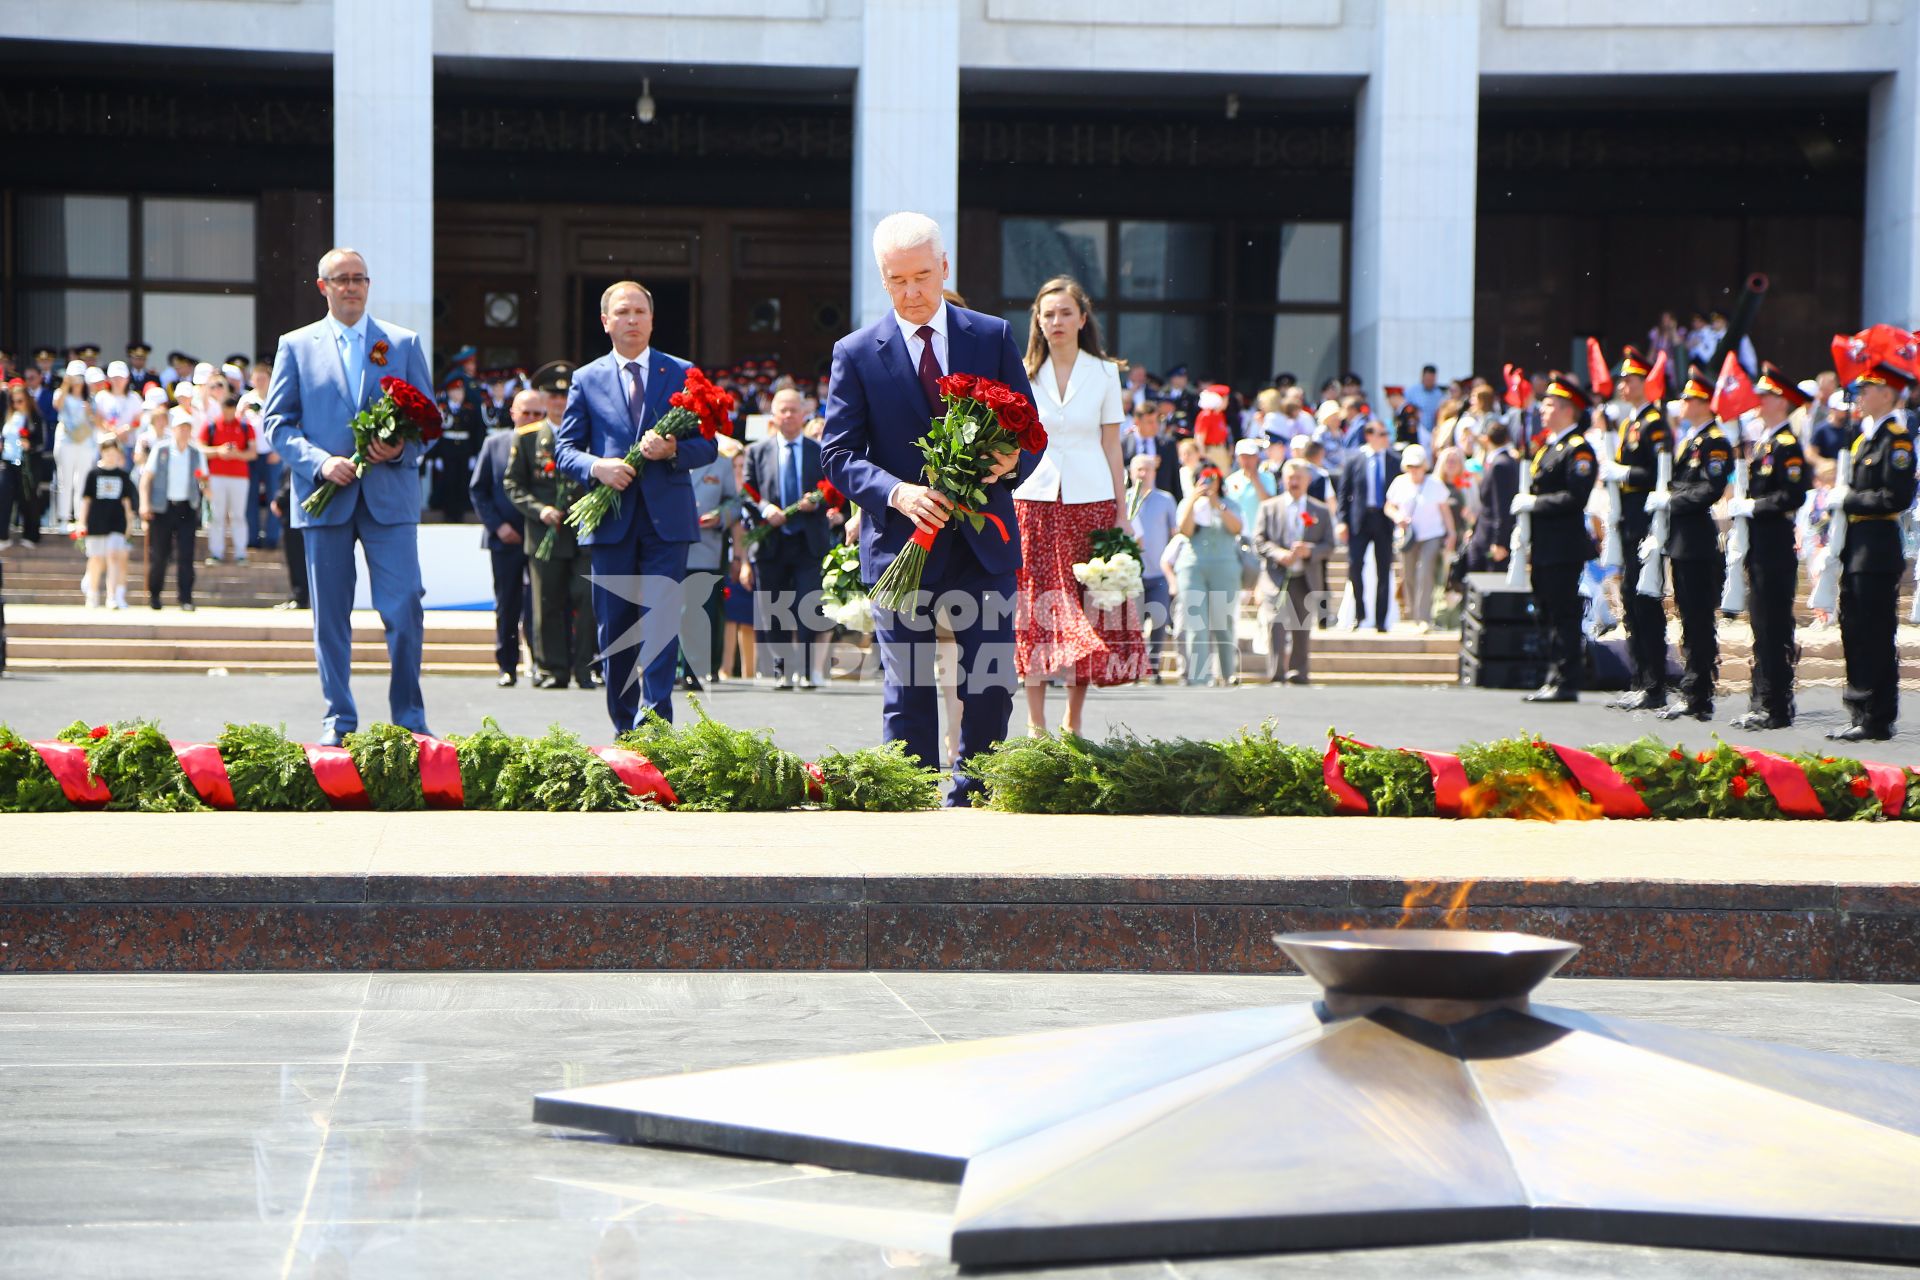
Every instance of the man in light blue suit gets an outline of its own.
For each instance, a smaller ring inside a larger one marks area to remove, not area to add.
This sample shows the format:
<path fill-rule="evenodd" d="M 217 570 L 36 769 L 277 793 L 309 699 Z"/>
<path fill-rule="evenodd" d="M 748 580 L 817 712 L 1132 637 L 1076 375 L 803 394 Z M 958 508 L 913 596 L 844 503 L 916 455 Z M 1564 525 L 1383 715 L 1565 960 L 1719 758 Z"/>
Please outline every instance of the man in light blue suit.
<path fill-rule="evenodd" d="M 684 388 L 689 362 L 651 349 L 653 299 L 639 283 L 624 280 L 603 293 L 600 319 L 614 349 L 575 371 L 554 449 L 555 467 L 585 489 L 600 483 L 623 493 L 618 507 L 602 524 L 579 540 L 591 553 L 594 609 L 608 708 L 616 734 L 629 731 L 650 711 L 670 721 L 688 547 L 700 534 L 690 472 L 715 460 L 717 444 L 698 435 L 683 440 L 648 435 L 641 446 L 648 464 L 637 473 L 623 459 L 633 443 L 668 411 L 670 397 Z"/>
<path fill-rule="evenodd" d="M 864 583 L 872 587 L 916 530 L 944 529 L 927 553 L 922 581 L 930 606 L 877 614 L 875 635 L 883 666 L 883 733 L 928 766 L 942 768 L 932 667 L 934 614 L 944 615 L 959 648 L 961 709 L 958 752 L 946 806 L 968 807 L 982 788 L 964 769 L 971 758 L 1006 736 L 1015 684 L 1013 601 L 1022 552 L 1011 490 L 1039 461 L 1034 455 L 1009 450 L 990 472 L 982 511 L 996 520 L 977 531 L 964 519 L 950 522 L 954 506 L 943 494 L 922 485 L 924 458 L 917 444 L 942 406 L 938 378 L 955 371 L 991 377 L 1032 400 L 1030 382 L 1005 320 L 946 303 L 942 289 L 949 270 L 938 226 L 923 215 L 903 212 L 882 219 L 874 231 L 873 250 L 892 308 L 877 321 L 835 344 L 822 441 L 826 477 L 861 507 L 860 565 Z"/>
<path fill-rule="evenodd" d="M 352 417 L 378 400 L 382 377 L 401 377 L 432 398 L 429 365 L 417 334 L 368 316 L 369 274 L 363 257 L 353 249 L 335 248 L 321 258 L 316 283 L 329 305 L 326 318 L 281 336 L 264 410 L 264 423 L 273 448 L 290 466 L 293 525 L 303 529 L 318 668 L 327 705 L 321 742 L 335 746 L 360 724 L 350 685 L 351 611 L 356 588 L 355 540 L 363 547 L 370 574 L 372 601 L 384 624 L 391 667 L 389 695 L 392 722 L 421 734 L 427 730 L 420 680 L 424 625 L 418 544 L 420 445 L 371 446 L 365 477 L 354 475 Z M 309 515 L 301 505 L 324 479 L 341 487 L 320 515 Z"/>

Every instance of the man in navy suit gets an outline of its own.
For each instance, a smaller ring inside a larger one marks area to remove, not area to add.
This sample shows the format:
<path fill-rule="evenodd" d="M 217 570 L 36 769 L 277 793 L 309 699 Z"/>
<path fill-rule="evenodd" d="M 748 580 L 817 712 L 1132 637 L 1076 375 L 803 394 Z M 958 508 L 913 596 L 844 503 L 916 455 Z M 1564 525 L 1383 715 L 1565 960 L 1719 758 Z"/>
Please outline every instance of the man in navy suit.
<path fill-rule="evenodd" d="M 933 612 L 945 614 L 960 653 L 960 734 L 949 806 L 967 806 L 980 786 L 963 772 L 967 761 L 1006 735 L 1014 687 L 1012 605 L 1021 550 L 1008 475 L 1024 476 L 1038 460 L 1014 450 L 1005 454 L 991 473 L 983 512 L 992 517 L 977 531 L 965 519 L 950 522 L 950 500 L 919 483 L 925 462 L 916 444 L 943 409 L 935 384 L 947 373 L 962 372 L 994 378 L 1031 399 L 1031 386 L 1005 320 L 947 304 L 941 291 L 949 270 L 938 225 L 920 214 L 898 213 L 880 220 L 872 244 L 892 308 L 875 323 L 840 340 L 834 348 L 822 446 L 826 477 L 862 509 L 860 557 L 863 580 L 872 587 L 916 529 L 941 532 L 928 552 L 921 586 L 929 601 L 903 613 L 877 612 L 876 635 L 883 666 L 883 734 L 929 765 L 941 766 L 933 662 Z"/>
<path fill-rule="evenodd" d="M 505 688 L 515 684 L 521 656 L 520 633 L 530 594 L 525 590 L 529 548 L 524 541 L 524 517 L 514 506 L 504 484 L 511 451 L 518 429 L 535 430 L 546 414 L 544 393 L 527 388 L 515 395 L 509 427 L 492 430 L 480 446 L 469 488 L 470 501 L 483 526 L 482 545 L 490 554 L 496 619 L 496 661 L 499 671 L 497 684 Z"/>
<path fill-rule="evenodd" d="M 1376 575 L 1371 624 L 1380 632 L 1386 632 L 1395 525 L 1383 510 L 1387 489 L 1400 472 L 1398 456 L 1388 448 L 1387 426 L 1371 416 L 1362 423 L 1362 448 L 1349 453 L 1344 463 L 1338 488 L 1338 535 L 1348 548 L 1350 589 L 1355 600 L 1354 625 L 1357 630 L 1368 622 L 1368 604 L 1363 595 L 1363 568 L 1368 549 L 1374 552 Z"/>
<path fill-rule="evenodd" d="M 670 721 L 688 545 L 699 537 L 698 516 L 689 472 L 716 459 L 717 444 L 696 434 L 684 440 L 645 434 L 670 408 L 670 397 L 683 389 L 689 362 L 651 349 L 654 304 L 649 290 L 634 281 L 612 284 L 603 294 L 600 316 L 613 350 L 576 370 L 554 447 L 555 466 L 584 490 L 598 483 L 622 492 L 619 506 L 599 527 L 580 536 L 580 544 L 591 548 L 594 610 L 608 706 L 616 734 L 631 730 L 650 711 Z M 641 436 L 646 466 L 637 473 L 623 458 Z"/>
<path fill-rule="evenodd" d="M 390 661 L 391 722 L 416 732 L 428 732 L 420 684 L 424 621 L 418 545 L 420 443 L 370 445 L 365 476 L 355 475 L 351 418 L 380 399 L 382 377 L 402 377 L 431 399 L 430 369 L 416 333 L 369 317 L 366 311 L 370 282 L 366 260 L 353 249 L 335 248 L 320 259 L 316 284 L 327 300 L 327 317 L 281 337 L 262 416 L 272 447 L 290 466 L 293 527 L 303 529 L 317 662 L 327 709 L 323 722 L 322 744 L 337 745 L 360 725 L 350 686 L 351 610 L 356 588 L 355 541 L 363 548 L 369 571 L 372 603 L 383 621 Z M 340 487 L 322 513 L 310 516 L 301 505 L 324 479 Z"/>
<path fill-rule="evenodd" d="M 802 433 L 806 420 L 804 396 L 790 387 L 775 394 L 769 407 L 773 431 L 747 451 L 746 483 L 761 499 L 754 511 L 759 520 L 775 527 L 751 549 L 758 648 L 772 659 L 776 689 L 813 689 L 814 645 L 824 628 L 816 601 L 822 582 L 822 560 L 837 538 L 826 507 L 811 496 L 823 477 L 820 444 Z M 791 517 L 783 515 L 785 507 L 803 503 L 803 509 Z"/>

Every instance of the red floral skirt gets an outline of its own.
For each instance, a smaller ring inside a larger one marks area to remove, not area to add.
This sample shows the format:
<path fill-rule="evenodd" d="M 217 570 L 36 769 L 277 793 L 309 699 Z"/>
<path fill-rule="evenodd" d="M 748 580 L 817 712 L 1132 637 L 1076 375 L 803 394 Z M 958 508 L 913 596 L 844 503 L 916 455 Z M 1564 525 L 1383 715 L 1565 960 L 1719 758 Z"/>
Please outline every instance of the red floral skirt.
<path fill-rule="evenodd" d="M 1018 571 L 1015 620 L 1017 673 L 1022 677 L 1070 672 L 1073 683 L 1110 686 L 1144 679 L 1147 667 L 1139 598 L 1113 610 L 1086 612 L 1083 589 L 1073 575 L 1073 567 L 1091 560 L 1090 533 L 1116 525 L 1114 500 L 1074 504 L 1016 499 L 1014 504 L 1021 538 L 1023 567 Z"/>

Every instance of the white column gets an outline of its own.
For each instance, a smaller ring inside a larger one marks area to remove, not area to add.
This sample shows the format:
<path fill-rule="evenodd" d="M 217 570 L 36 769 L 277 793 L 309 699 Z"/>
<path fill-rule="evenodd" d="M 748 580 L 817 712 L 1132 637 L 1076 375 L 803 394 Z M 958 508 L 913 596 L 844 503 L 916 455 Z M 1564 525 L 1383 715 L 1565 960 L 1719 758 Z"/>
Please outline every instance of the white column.
<path fill-rule="evenodd" d="M 334 26 L 334 243 L 361 251 L 373 280 L 368 308 L 375 317 L 418 331 L 432 360 L 433 233 L 433 110 L 432 9 L 424 0 L 395 4 L 388 0 L 333 0 Z"/>
<path fill-rule="evenodd" d="M 1909 9 L 1891 33 L 1901 50 L 1898 69 L 1876 81 L 1870 92 L 1862 303 L 1864 324 L 1887 322 L 1910 328 L 1920 324 L 1920 14 Z"/>
<path fill-rule="evenodd" d="M 1469 370 L 1473 352 L 1480 0 L 1379 0 L 1372 71 L 1358 98 L 1356 115 L 1351 304 L 1352 363 L 1373 391 L 1386 384 L 1413 384 L 1423 364 L 1436 364 L 1443 379 Z"/>
<path fill-rule="evenodd" d="M 894 212 L 911 209 L 935 219 L 942 228 L 950 266 L 957 272 L 959 19 L 958 0 L 866 0 L 862 22 L 862 47 L 855 101 L 853 214 L 854 306 L 860 326 L 874 321 L 889 309 L 871 249 L 872 230 L 880 219 Z"/>

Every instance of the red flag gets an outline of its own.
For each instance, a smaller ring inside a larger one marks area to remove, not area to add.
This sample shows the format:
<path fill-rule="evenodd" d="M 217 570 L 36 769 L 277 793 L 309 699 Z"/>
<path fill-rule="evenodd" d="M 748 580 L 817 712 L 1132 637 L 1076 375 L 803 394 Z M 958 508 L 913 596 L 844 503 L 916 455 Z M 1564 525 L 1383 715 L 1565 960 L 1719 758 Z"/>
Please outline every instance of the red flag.
<path fill-rule="evenodd" d="M 1531 404 L 1533 399 L 1533 386 L 1522 369 L 1510 363 L 1503 365 L 1503 370 L 1505 385 L 1504 402 L 1515 408 L 1524 408 Z"/>
<path fill-rule="evenodd" d="M 1645 390 L 1649 404 L 1659 405 L 1664 401 L 1668 370 L 1668 356 L 1664 348 L 1657 353 L 1652 367 L 1644 379 Z"/>
<path fill-rule="evenodd" d="M 1613 377 L 1598 339 L 1590 336 L 1587 340 L 1587 352 L 1589 384 L 1595 396 L 1603 400 L 1612 396 L 1614 387 Z"/>
<path fill-rule="evenodd" d="M 1724 422 L 1733 422 L 1743 413 L 1758 406 L 1758 397 L 1748 376 L 1734 352 L 1730 351 L 1724 360 L 1711 401 L 1711 406 L 1717 418 Z"/>

